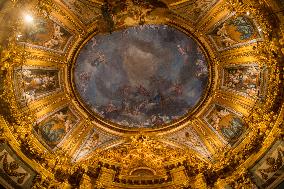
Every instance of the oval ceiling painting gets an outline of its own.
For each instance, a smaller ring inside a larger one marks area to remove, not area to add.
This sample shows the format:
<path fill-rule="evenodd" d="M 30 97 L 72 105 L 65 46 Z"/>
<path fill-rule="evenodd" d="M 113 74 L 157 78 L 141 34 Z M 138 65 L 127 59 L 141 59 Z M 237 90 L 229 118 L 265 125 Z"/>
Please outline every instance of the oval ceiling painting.
<path fill-rule="evenodd" d="M 107 35 L 100 34 L 91 39 L 81 50 L 75 64 L 74 73 L 75 85 L 81 99 L 88 108 L 101 117 L 123 126 L 132 127 L 136 128 L 141 127 L 152 128 L 157 126 L 164 125 L 185 115 L 193 109 L 201 99 L 208 83 L 208 65 L 205 57 L 198 45 L 194 40 L 182 32 L 172 27 L 164 25 L 143 25 L 129 28 L 121 31 L 117 31 Z"/>

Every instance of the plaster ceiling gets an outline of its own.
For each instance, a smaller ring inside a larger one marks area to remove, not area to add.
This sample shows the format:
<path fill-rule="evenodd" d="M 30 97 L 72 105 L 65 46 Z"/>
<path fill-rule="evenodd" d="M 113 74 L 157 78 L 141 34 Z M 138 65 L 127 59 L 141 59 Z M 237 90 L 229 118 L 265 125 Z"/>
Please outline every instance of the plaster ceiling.
<path fill-rule="evenodd" d="M 5 81 L 2 116 L 10 123 L 18 123 L 25 126 L 15 128 L 15 137 L 19 136 L 24 141 L 31 141 L 39 151 L 50 156 L 60 154 L 67 158 L 66 165 L 95 164 L 102 160 L 123 164 L 121 174 L 131 180 L 133 175 L 154 174 L 158 179 L 166 177 L 167 172 L 164 165 L 177 159 L 186 159 L 193 163 L 193 167 L 199 170 L 205 167 L 222 164 L 222 152 L 241 151 L 252 135 L 262 129 L 254 128 L 257 123 L 254 113 L 279 96 L 277 84 L 279 78 L 275 70 L 278 59 L 264 57 L 265 45 L 269 40 L 269 21 L 263 21 L 265 16 L 257 17 L 256 12 L 249 12 L 250 8 L 244 8 L 237 3 L 223 0 L 218 1 L 206 0 L 189 1 L 185 0 L 145 1 L 109 1 L 81 0 L 75 1 L 58 0 L 54 1 L 32 1 L 28 3 L 22 2 L 0 1 L 1 18 L 4 29 L 0 31 L 2 48 L 12 49 L 12 52 L 2 51 L 4 61 L 6 57 L 14 63 L 5 64 L 3 69 L 7 75 Z M 28 14 L 33 16 L 32 23 L 27 23 L 22 19 Z M 10 16 L 11 27 L 5 26 L 5 19 Z M 250 6 L 262 6 L 251 2 Z M 9 39 L 9 31 L 14 32 Z M 204 166 L 200 168 L 195 163 Z"/>

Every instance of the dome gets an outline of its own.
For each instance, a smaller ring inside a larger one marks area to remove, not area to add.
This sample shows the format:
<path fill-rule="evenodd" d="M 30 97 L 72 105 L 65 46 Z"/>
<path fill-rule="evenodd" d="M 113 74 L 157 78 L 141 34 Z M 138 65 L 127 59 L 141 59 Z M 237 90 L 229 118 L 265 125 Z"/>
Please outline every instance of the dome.
<path fill-rule="evenodd" d="M 0 87 L 0 149 L 1 175 L 0 184 L 5 188 L 111 188 L 115 189 L 130 188 L 181 188 L 213 188 L 281 188 L 283 180 L 283 64 L 284 56 L 283 29 L 284 5 L 281 0 L 253 1 L 225 0 L 99 0 L 71 1 L 67 0 L 29 1 L 0 1 L 0 64 L 1 68 Z"/>

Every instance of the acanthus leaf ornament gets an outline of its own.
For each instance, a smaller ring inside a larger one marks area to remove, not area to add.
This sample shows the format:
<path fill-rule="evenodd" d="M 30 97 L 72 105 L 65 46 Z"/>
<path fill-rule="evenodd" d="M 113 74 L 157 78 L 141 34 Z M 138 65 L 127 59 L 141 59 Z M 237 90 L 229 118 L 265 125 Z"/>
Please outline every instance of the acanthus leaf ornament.
<path fill-rule="evenodd" d="M 264 36 L 264 40 L 247 45 L 248 51 L 242 53 L 243 47 L 238 47 L 227 53 L 222 52 L 218 54 L 218 58 L 214 58 L 214 62 L 218 63 L 217 67 L 222 67 L 224 62 L 228 64 L 234 62 L 243 63 L 245 59 L 251 59 L 258 60 L 261 68 L 267 66 L 269 72 L 267 94 L 263 99 L 257 99 L 248 116 L 243 118 L 249 129 L 239 146 L 225 147 L 218 146 L 219 149 L 212 162 L 197 157 L 189 150 L 184 149 L 161 142 L 161 138 L 155 136 L 155 132 L 144 134 L 122 133 L 111 131 L 115 135 L 125 136 L 123 143 L 105 148 L 100 146 L 94 151 L 93 156 L 86 160 L 78 163 L 73 162 L 68 152 L 75 151 L 83 140 L 81 140 L 92 127 L 98 128 L 102 126 L 94 120 L 84 115 L 83 119 L 86 124 L 82 130 L 75 128 L 62 144 L 63 148 L 59 147 L 53 150 L 48 149 L 40 143 L 33 130 L 34 125 L 38 124 L 38 119 L 47 114 L 68 103 L 74 105 L 72 101 L 74 98 L 73 93 L 66 93 L 66 97 L 59 98 L 51 102 L 46 102 L 44 97 L 34 110 L 30 110 L 28 105 L 24 108 L 20 107 L 14 94 L 13 77 L 13 71 L 14 67 L 25 64 L 33 66 L 43 65 L 48 66 L 60 65 L 64 59 L 65 54 L 61 55 L 51 52 L 43 52 L 43 50 L 29 49 L 34 54 L 27 54 L 26 50 L 14 40 L 8 46 L 3 48 L 0 65 L 5 76 L 4 91 L 0 98 L 5 101 L 13 119 L 3 116 L 7 121 L 8 126 L 0 129 L 0 140 L 18 146 L 17 153 L 22 154 L 33 162 L 32 167 L 40 167 L 47 172 L 43 174 L 39 172 L 39 178 L 35 178 L 33 188 L 67 188 L 71 185 L 78 187 L 83 182 L 80 187 L 89 186 L 98 188 L 107 187 L 109 185 L 98 178 L 102 175 L 101 169 L 115 175 L 112 184 L 119 186 L 135 186 L 135 179 L 131 180 L 136 173 L 152 173 L 159 178 L 148 181 L 152 184 L 172 184 L 171 177 L 172 172 L 181 169 L 180 174 L 182 178 L 195 179 L 202 185 L 212 186 L 216 183 L 223 182 L 236 188 L 254 188 L 249 174 L 246 170 L 251 166 L 251 162 L 257 161 L 260 156 L 265 153 L 263 148 L 268 148 L 272 141 L 283 139 L 283 128 L 280 129 L 279 121 L 284 120 L 281 116 L 283 97 L 281 97 L 281 87 L 283 87 L 283 78 L 281 78 L 283 70 L 279 70 L 279 60 L 283 55 L 283 39 L 275 38 L 271 41 L 272 29 L 264 11 L 263 4 L 258 5 L 256 1 L 243 1 L 231 0 L 226 4 L 231 11 L 235 11 L 239 15 L 248 13 L 258 22 Z M 46 1 L 42 0 L 36 5 L 40 14 L 49 16 L 52 11 L 52 16 L 58 16 L 61 22 L 68 23 L 68 27 L 76 27 L 76 37 L 83 38 L 89 33 L 88 26 L 82 27 L 82 23 L 78 23 L 71 9 L 64 7 L 64 3 L 58 4 L 50 0 Z M 148 14 L 147 10 L 142 9 L 134 20 L 128 19 L 135 24 L 140 24 L 156 15 Z M 205 108 L 213 101 L 221 98 L 216 89 L 212 98 L 205 106 Z M 201 128 L 203 133 L 208 134 L 204 140 L 215 140 L 205 128 Z M 147 181 L 140 179 L 137 185 L 143 185 Z M 188 182 L 182 182 L 183 187 L 189 187 Z M 133 13 L 138 7 L 129 7 Z M 121 21 L 116 14 L 116 24 Z M 142 15 L 144 10 L 149 17 Z M 218 4 L 216 10 L 222 11 Z M 211 19 L 212 24 L 218 20 Z M 66 144 L 71 145 L 64 149 Z M 68 86 L 63 86 L 65 91 Z M 63 72 L 62 78 L 66 77 Z M 109 32 L 114 29 L 110 27 Z M 278 130 L 273 130 L 278 126 Z M 205 25 L 209 24 L 209 20 Z M 242 106 L 246 108 L 250 106 Z"/>

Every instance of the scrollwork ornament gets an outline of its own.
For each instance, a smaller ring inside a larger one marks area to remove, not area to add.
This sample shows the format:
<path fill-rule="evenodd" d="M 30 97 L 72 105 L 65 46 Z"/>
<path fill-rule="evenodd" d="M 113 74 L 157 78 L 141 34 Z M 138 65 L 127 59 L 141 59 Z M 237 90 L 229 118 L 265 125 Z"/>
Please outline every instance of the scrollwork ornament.
<path fill-rule="evenodd" d="M 219 182 L 222 175 L 229 175 L 225 182 L 236 188 L 253 188 L 254 186 L 247 171 L 234 175 L 235 171 L 246 162 L 248 158 L 259 152 L 278 119 L 280 110 L 279 99 L 280 90 L 283 86 L 279 66 L 279 62 L 277 58 L 284 55 L 284 38 L 271 40 L 271 27 L 263 8 L 264 4 L 257 4 L 256 0 L 250 1 L 232 0 L 228 0 L 226 5 L 230 10 L 240 14 L 250 12 L 250 16 L 254 18 L 259 25 L 264 35 L 264 40 L 254 44 L 252 52 L 237 54 L 226 54 L 224 60 L 254 56 L 260 61 L 261 68 L 265 66 L 269 69 L 269 78 L 266 98 L 257 100 L 248 117 L 243 117 L 250 131 L 242 143 L 242 148 L 233 150 L 229 148 L 219 155 L 217 160 L 213 162 L 208 162 L 197 157 L 188 150 L 171 149 L 155 137 L 142 134 L 130 137 L 127 136 L 125 140 L 127 145 L 105 149 L 97 148 L 92 158 L 77 164 L 73 164 L 67 152 L 60 148 L 50 151 L 40 144 L 33 132 L 34 123 L 37 123 L 36 112 L 32 112 L 28 107 L 20 108 L 14 93 L 13 78 L 13 72 L 15 67 L 25 64 L 27 59 L 33 59 L 37 61 L 48 61 L 50 59 L 37 55 L 32 55 L 26 52 L 23 46 L 19 45 L 16 40 L 15 34 L 13 34 L 8 46 L 3 49 L 0 62 L 1 69 L 5 74 L 4 93 L 0 95 L 8 104 L 15 121 L 9 122 L 9 128 L 0 128 L 0 141 L 5 138 L 6 133 L 10 130 L 13 134 L 22 152 L 29 158 L 33 160 L 51 174 L 47 176 L 41 174 L 34 181 L 33 189 L 42 188 L 69 188 L 70 182 L 75 185 L 80 182 L 87 181 L 81 187 L 92 185 L 86 175 L 89 166 L 96 167 L 99 161 L 114 162 L 124 168 L 123 173 L 128 174 L 140 164 L 133 161 L 137 158 L 150 160 L 144 164 L 151 166 L 158 173 L 164 174 L 164 162 L 171 161 L 176 161 L 177 164 L 181 163 L 176 159 L 183 158 L 196 175 L 203 173 L 207 182 L 211 186 Z M 63 18 L 74 25 L 79 32 L 78 36 L 82 37 L 86 35 L 80 25 L 69 16 L 57 5 L 50 0 L 39 0 L 36 5 L 38 13 L 48 17 L 52 11 L 59 13 Z M 94 124 L 92 120 L 87 119 L 85 129 L 90 127 Z M 74 97 L 71 93 L 66 95 L 67 102 L 71 102 Z M 101 188 L 106 187 L 97 180 L 95 188 Z M 14 31 L 20 31 L 21 24 L 16 22 Z M 76 146 L 77 139 L 73 141 L 67 151 Z M 56 60 L 53 56 L 50 60 L 54 63 L 60 63 L 60 60 Z M 283 139 L 283 125 L 280 133 L 277 137 Z M 219 66 L 223 65 L 217 61 L 220 59 L 214 58 L 213 61 Z M 15 4 L 21 2 L 14 0 Z M 80 138 L 81 134 L 78 135 L 76 139 Z M 187 188 L 187 183 L 183 186 Z M 209 182 L 212 177 L 212 183 Z"/>
<path fill-rule="evenodd" d="M 235 175 L 228 179 L 227 179 L 226 183 L 233 188 L 238 189 L 250 188 L 251 189 L 257 189 L 256 185 L 254 183 L 251 178 L 252 177 L 250 173 L 248 171 L 244 170 L 243 169 L 240 173 L 240 174 Z"/>
<path fill-rule="evenodd" d="M 230 11 L 231 10 L 233 12 L 243 12 L 244 9 L 246 9 L 246 6 L 242 0 L 228 0 L 227 3 L 227 5 Z"/>
<path fill-rule="evenodd" d="M 283 55 L 284 57 L 284 32 L 283 32 L 279 34 L 281 35 L 279 36 L 282 36 L 279 41 L 279 42 L 281 46 L 282 57 Z"/>
<path fill-rule="evenodd" d="M 72 187 L 66 182 L 59 182 L 52 178 L 43 176 L 41 175 L 37 175 L 34 180 L 33 183 L 33 185 L 31 189 L 52 189 L 50 188 L 59 189 L 68 189 Z"/>
<path fill-rule="evenodd" d="M 39 0 L 37 1 L 37 5 L 36 7 L 39 13 L 41 13 L 43 16 L 48 17 L 49 17 L 50 14 L 52 10 L 51 5 L 53 4 L 52 0 Z"/>

